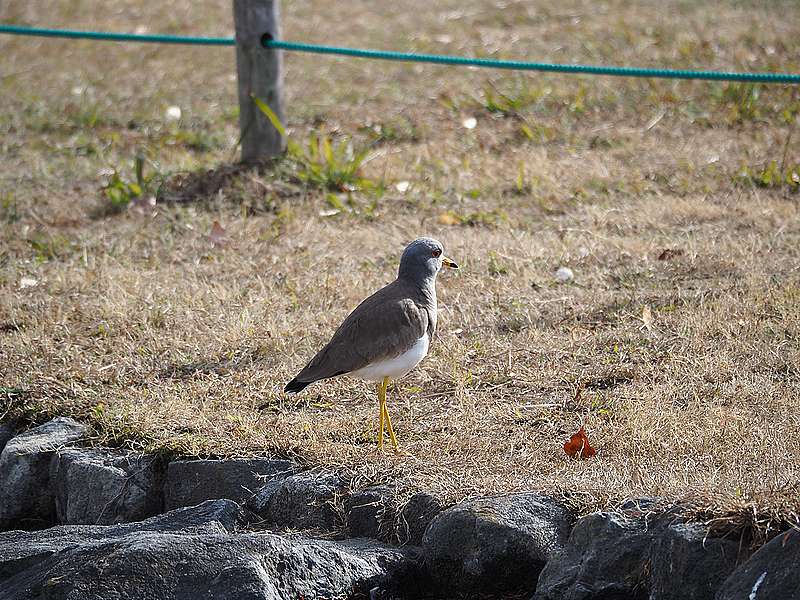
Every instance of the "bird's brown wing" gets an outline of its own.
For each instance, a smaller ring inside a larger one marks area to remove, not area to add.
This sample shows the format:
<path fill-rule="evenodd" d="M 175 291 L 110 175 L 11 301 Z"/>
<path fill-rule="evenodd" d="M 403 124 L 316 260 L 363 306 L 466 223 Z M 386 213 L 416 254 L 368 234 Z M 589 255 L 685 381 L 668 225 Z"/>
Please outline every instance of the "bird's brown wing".
<path fill-rule="evenodd" d="M 427 309 L 418 305 L 414 300 L 413 290 L 403 280 L 396 280 L 366 299 L 352 311 L 336 331 L 332 338 L 286 388 L 304 387 L 309 383 L 358 370 L 376 361 L 396 356 L 407 350 L 426 333 L 429 318 Z"/>

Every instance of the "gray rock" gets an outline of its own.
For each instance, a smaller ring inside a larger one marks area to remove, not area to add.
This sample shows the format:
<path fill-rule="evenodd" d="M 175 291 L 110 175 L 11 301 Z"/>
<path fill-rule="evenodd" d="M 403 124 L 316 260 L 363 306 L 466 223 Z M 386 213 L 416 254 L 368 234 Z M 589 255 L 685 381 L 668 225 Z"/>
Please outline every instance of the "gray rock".
<path fill-rule="evenodd" d="M 275 479 L 263 487 L 249 502 L 248 506 L 268 523 L 276 526 L 294 529 L 307 529 L 334 530 L 343 526 L 342 509 L 340 500 L 344 493 L 344 484 L 338 476 L 332 473 L 310 470 L 281 479 Z"/>
<path fill-rule="evenodd" d="M 428 568 L 441 589 L 449 593 L 490 594 L 533 591 L 539 573 L 547 561 L 562 549 L 567 540 L 574 517 L 567 509 L 553 499 L 530 493 L 521 493 L 466 501 L 447 509 L 434 518 L 423 537 L 423 551 Z"/>
<path fill-rule="evenodd" d="M 744 557 L 738 540 L 707 536 L 707 528 L 699 523 L 672 523 L 657 536 L 650 552 L 652 568 L 650 586 L 650 599 L 655 600 L 713 600 L 716 591 Z"/>
<path fill-rule="evenodd" d="M 194 528 L 204 528 L 210 524 L 220 527 L 219 532 L 235 533 L 241 530 L 254 520 L 255 516 L 251 512 L 234 501 L 226 499 L 215 499 L 206 501 L 193 507 L 182 507 L 150 518 L 140 522 L 121 525 L 117 526 L 118 530 L 123 532 L 136 531 L 169 531 L 190 530 Z"/>
<path fill-rule="evenodd" d="M 162 512 L 164 464 L 155 457 L 139 455 L 121 450 L 71 448 L 56 452 L 51 461 L 50 478 L 53 489 L 58 522 L 64 524 L 110 524 L 142 520 Z"/>
<path fill-rule="evenodd" d="M 352 537 L 366 537 L 388 541 L 392 538 L 395 517 L 393 508 L 394 491 L 390 486 L 382 485 L 374 485 L 353 493 L 345 500 L 345 517 L 348 534 Z"/>
<path fill-rule="evenodd" d="M 728 577 L 716 594 L 716 600 L 739 600 L 743 599 L 764 600 L 776 599 L 785 600 L 800 600 L 800 531 L 791 530 L 777 536 L 757 551 Z"/>
<path fill-rule="evenodd" d="M 231 533 L 212 520 L 198 527 L 196 518 L 186 519 L 195 507 L 162 515 L 161 529 L 152 529 L 154 518 L 141 523 L 111 526 L 63 526 L 36 532 L 11 532 L 0 535 L 0 600 L 84 600 L 157 598 L 161 600 L 227 599 L 248 600 L 282 600 L 288 598 L 323 598 L 368 597 L 371 590 L 384 590 L 391 594 L 402 584 L 417 580 L 419 565 L 413 553 L 366 540 L 339 542 L 316 540 L 300 537 L 284 537 L 267 533 Z M 168 531 L 162 528 L 168 521 L 172 528 Z"/>
<path fill-rule="evenodd" d="M 597 600 L 611 598 L 654 600 L 711 600 L 720 584 L 736 565 L 739 549 L 737 541 L 706 537 L 703 528 L 696 524 L 681 522 L 679 510 L 656 514 L 648 513 L 648 506 L 637 506 L 629 502 L 615 512 L 599 512 L 580 519 L 575 526 L 564 550 L 547 564 L 540 575 L 534 598 L 538 600 Z"/>
<path fill-rule="evenodd" d="M 440 501 L 434 496 L 423 491 L 412 496 L 405 505 L 401 508 L 397 519 L 395 535 L 396 540 L 402 544 L 420 545 L 425 532 L 432 521 L 444 508 Z"/>
<path fill-rule="evenodd" d="M 275 459 L 227 459 L 225 460 L 181 460 L 172 462 L 168 465 L 164 489 L 164 503 L 166 511 L 183 506 L 191 506 L 207 500 L 225 498 L 241 502 L 246 501 L 269 480 L 290 475 L 298 469 L 292 461 Z"/>
<path fill-rule="evenodd" d="M 4 423 L 0 423 L 0 454 L 1 454 L 7 442 L 15 436 L 15 430 L 10 424 Z"/>
<path fill-rule="evenodd" d="M 32 532 L 18 530 L 0 534 L 0 582 L 35 564 L 79 543 L 87 544 L 144 532 L 172 533 L 176 534 L 213 535 L 237 532 L 247 520 L 247 512 L 231 500 L 212 500 L 194 507 L 183 508 L 139 522 L 109 526 L 74 525 L 60 526 Z"/>
<path fill-rule="evenodd" d="M 50 484 L 50 463 L 55 451 L 79 441 L 86 433 L 87 427 L 69 418 L 57 418 L 9 440 L 0 456 L 0 529 L 8 529 L 12 527 L 26 529 L 39 527 L 53 523 L 56 515 L 54 498 Z"/>
<path fill-rule="evenodd" d="M 538 600 L 552 600 L 566 598 L 581 600 L 606 598 L 647 599 L 646 589 L 649 549 L 653 537 L 648 535 L 646 522 L 627 518 L 623 515 L 611 513 L 595 513 L 578 520 L 562 553 L 546 564 L 540 575 L 534 598 Z"/>

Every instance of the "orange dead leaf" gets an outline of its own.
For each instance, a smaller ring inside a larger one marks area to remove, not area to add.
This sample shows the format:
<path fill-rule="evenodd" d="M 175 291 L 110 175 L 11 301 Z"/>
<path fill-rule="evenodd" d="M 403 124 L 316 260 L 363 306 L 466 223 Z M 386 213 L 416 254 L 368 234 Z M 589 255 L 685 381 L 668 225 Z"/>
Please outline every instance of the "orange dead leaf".
<path fill-rule="evenodd" d="M 457 215 L 450 211 L 447 212 L 444 212 L 439 215 L 437 220 L 439 224 L 452 226 L 461 224 L 461 219 Z"/>
<path fill-rule="evenodd" d="M 563 447 L 566 454 L 571 457 L 576 458 L 574 457 L 585 459 L 590 458 L 596 455 L 596 451 L 590 444 L 583 425 L 582 424 L 577 432 L 571 436 L 570 440 L 565 443 Z"/>

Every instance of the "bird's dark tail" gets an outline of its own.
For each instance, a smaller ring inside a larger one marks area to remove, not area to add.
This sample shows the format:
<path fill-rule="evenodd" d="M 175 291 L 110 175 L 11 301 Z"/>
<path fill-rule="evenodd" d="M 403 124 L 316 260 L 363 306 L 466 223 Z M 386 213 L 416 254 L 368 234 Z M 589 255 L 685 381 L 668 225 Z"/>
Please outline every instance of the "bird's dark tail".
<path fill-rule="evenodd" d="M 292 393 L 296 393 L 301 391 L 313 382 L 302 382 L 297 380 L 297 378 L 293 378 L 284 388 L 284 392 Z"/>

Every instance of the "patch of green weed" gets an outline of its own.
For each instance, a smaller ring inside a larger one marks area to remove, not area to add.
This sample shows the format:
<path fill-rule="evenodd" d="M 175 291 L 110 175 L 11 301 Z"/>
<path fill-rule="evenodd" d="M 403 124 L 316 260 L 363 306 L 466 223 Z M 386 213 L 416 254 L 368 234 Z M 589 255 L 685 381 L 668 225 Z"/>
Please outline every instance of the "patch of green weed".
<path fill-rule="evenodd" d="M 800 164 L 788 165 L 781 167 L 777 160 L 772 160 L 764 167 L 751 168 L 745 165 L 736 176 L 735 179 L 738 183 L 746 183 L 753 184 L 759 187 L 768 188 L 781 188 L 785 187 L 793 192 L 800 190 Z"/>
<path fill-rule="evenodd" d="M 371 144 L 376 145 L 391 143 L 416 143 L 420 141 L 422 137 L 420 130 L 413 122 L 403 116 L 383 122 L 375 123 L 368 123 L 358 130 L 365 135 L 366 135 Z"/>
<path fill-rule="evenodd" d="M 324 134 L 312 133 L 305 145 L 289 140 L 286 158 L 292 166 L 294 174 L 299 180 L 307 185 L 334 192 L 379 191 L 384 187 L 383 182 L 370 179 L 362 174 L 361 169 L 368 154 L 368 149 L 356 149 L 351 139 L 343 138 L 337 142 Z"/>
<path fill-rule="evenodd" d="M 506 265 L 501 261 L 499 257 L 494 251 L 489 251 L 489 258 L 488 271 L 490 275 L 495 276 L 500 276 L 508 274 L 508 269 Z"/>
<path fill-rule="evenodd" d="M 164 180 L 163 175 L 157 170 L 146 176 L 144 172 L 145 158 L 141 153 L 137 153 L 133 161 L 134 173 L 134 180 L 126 178 L 121 171 L 115 168 L 108 182 L 103 188 L 103 193 L 108 202 L 107 208 L 112 213 L 119 212 L 123 210 L 136 198 L 150 194 L 157 195 L 157 191 Z"/>
<path fill-rule="evenodd" d="M 757 120 L 761 115 L 760 105 L 759 101 L 760 97 L 760 90 L 758 84 L 743 82 L 733 82 L 728 84 L 718 91 L 716 95 L 720 105 L 727 109 L 726 119 L 732 123 L 738 123 Z"/>
<path fill-rule="evenodd" d="M 71 245 L 69 240 L 62 236 L 53 236 L 40 233 L 34 233 L 25 239 L 34 253 L 33 261 L 39 264 L 58 259 L 61 256 L 68 251 Z"/>
<path fill-rule="evenodd" d="M 521 112 L 540 102 L 543 98 L 551 93 L 551 89 L 531 85 L 527 79 L 521 78 L 515 80 L 510 89 L 502 91 L 492 83 L 483 88 L 483 100 L 479 102 L 488 112 L 506 117 L 519 117 Z"/>
<path fill-rule="evenodd" d="M 13 192 L 7 192 L 0 195 L 0 218 L 7 223 L 14 223 L 20 219 L 18 208 L 17 200 Z"/>

